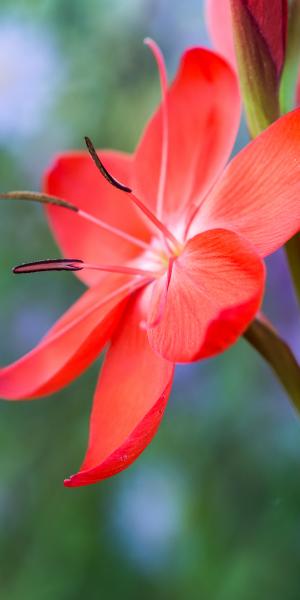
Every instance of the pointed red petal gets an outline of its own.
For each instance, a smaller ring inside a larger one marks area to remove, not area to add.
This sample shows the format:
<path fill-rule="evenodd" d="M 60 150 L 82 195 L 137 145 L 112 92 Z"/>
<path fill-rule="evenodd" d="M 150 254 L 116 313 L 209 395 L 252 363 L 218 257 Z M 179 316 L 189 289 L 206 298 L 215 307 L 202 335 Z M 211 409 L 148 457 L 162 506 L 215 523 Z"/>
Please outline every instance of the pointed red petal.
<path fill-rule="evenodd" d="M 212 52 L 199 48 L 189 50 L 183 55 L 177 76 L 168 92 L 167 99 L 169 125 L 168 130 L 168 153 L 164 208 L 165 214 L 172 214 L 184 211 L 191 201 L 198 201 L 211 185 L 227 161 L 238 129 L 240 112 L 240 102 L 236 77 L 224 61 Z M 162 115 L 160 107 L 149 122 L 135 154 L 133 187 L 137 195 L 154 208 L 156 203 L 162 151 Z"/>
<path fill-rule="evenodd" d="M 140 325 L 142 315 L 139 308 L 140 297 L 129 306 L 124 317 L 124 325 L 115 335 L 106 356 L 96 391 L 90 425 L 89 447 L 83 464 L 79 472 L 65 481 L 65 485 L 69 487 L 87 485 L 113 475 L 126 468 L 134 461 L 150 442 L 155 434 L 160 423 L 170 393 L 174 366 L 155 354 L 150 348 L 145 330 Z"/>
<path fill-rule="evenodd" d="M 113 275 L 107 277 L 99 284 L 85 293 L 63 316 L 33 350 L 9 366 L 0 369 L 0 398 L 12 400 L 18 400 L 39 397 L 56 391 L 69 383 L 86 369 L 101 351 L 111 335 L 123 311 L 125 299 L 128 294 L 128 290 L 118 291 L 118 287 L 131 280 L 127 277 L 117 277 Z"/>
<path fill-rule="evenodd" d="M 153 349 L 165 358 L 174 362 L 188 362 L 219 353 L 236 341 L 256 314 L 262 298 L 264 283 L 264 265 L 248 242 L 234 233 L 226 230 L 211 230 L 198 235 L 188 242 L 183 253 L 174 263 L 165 303 L 164 313 L 158 325 L 148 329 L 149 340 Z M 163 279 L 152 285 L 154 289 L 149 319 L 150 324 L 154 321 L 161 305 L 161 296 L 164 292 L 165 281 Z"/>
<path fill-rule="evenodd" d="M 300 108 L 286 115 L 277 121 L 241 151 L 229 165 L 200 210 L 191 230 L 193 234 L 204 228 L 215 227 L 223 227 L 233 229 L 251 241 L 263 257 L 272 253 L 299 231 L 300 225 Z"/>
<path fill-rule="evenodd" d="M 125 194 L 109 184 L 107 180 L 100 175 L 87 152 L 74 152 L 60 155 L 46 173 L 44 181 L 44 191 L 70 201 L 81 209 L 113 226 L 117 227 L 130 234 L 146 241 L 148 234 L 146 228 L 134 207 Z M 77 256 L 86 262 L 119 264 L 136 256 L 141 252 L 139 248 L 92 223 L 86 221 L 74 212 L 62 209 L 55 206 L 48 206 L 47 210 L 52 230 L 64 256 Z M 122 153 L 103 151 L 101 157 L 106 167 L 121 181 L 129 185 L 131 181 L 132 161 L 131 157 Z M 75 274 L 88 285 L 94 284 L 102 278 L 101 273 L 93 271 L 81 271 Z"/>

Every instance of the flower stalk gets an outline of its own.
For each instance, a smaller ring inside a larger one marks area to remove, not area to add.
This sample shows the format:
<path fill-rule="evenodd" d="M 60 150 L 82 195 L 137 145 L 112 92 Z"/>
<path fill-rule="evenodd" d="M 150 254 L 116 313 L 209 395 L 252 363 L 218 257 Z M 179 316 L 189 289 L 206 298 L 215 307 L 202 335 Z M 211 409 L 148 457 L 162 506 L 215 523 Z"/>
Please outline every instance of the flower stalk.
<path fill-rule="evenodd" d="M 300 412 L 300 366 L 290 348 L 286 343 L 278 334 L 267 322 L 258 317 L 253 321 L 244 334 L 245 339 L 253 346 L 268 363 L 274 372 L 289 396 L 295 409 Z"/>

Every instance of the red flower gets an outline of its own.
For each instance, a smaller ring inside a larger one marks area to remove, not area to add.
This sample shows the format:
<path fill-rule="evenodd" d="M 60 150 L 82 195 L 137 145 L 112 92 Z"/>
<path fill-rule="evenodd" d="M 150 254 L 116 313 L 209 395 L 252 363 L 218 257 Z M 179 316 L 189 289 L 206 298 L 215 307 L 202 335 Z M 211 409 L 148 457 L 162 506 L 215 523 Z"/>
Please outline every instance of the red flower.
<path fill-rule="evenodd" d="M 34 350 L 0 372 L 0 396 L 9 399 L 35 398 L 54 392 L 74 379 L 95 359 L 110 340 L 95 396 L 91 419 L 88 451 L 80 471 L 65 482 L 67 486 L 85 485 L 115 474 L 130 465 L 150 442 L 160 423 L 171 390 L 174 363 L 192 361 L 224 351 L 242 334 L 260 306 L 264 285 L 264 266 L 262 258 L 278 248 L 300 228 L 300 112 L 291 113 L 278 121 L 248 146 L 223 170 L 232 148 L 238 126 L 240 107 L 236 78 L 223 59 L 206 50 L 197 48 L 186 51 L 182 58 L 178 74 L 168 91 L 162 58 L 153 42 L 148 42 L 158 61 L 164 94 L 162 104 L 151 119 L 133 156 L 107 150 L 101 153 L 107 172 L 89 148 L 105 177 L 101 177 L 87 152 L 70 153 L 59 156 L 46 174 L 44 191 L 77 205 L 77 212 L 53 206 L 47 209 L 50 224 L 64 255 L 79 258 L 19 267 L 16 271 L 62 268 L 74 270 L 90 288 L 53 327 Z M 116 181 L 109 172 L 123 183 Z"/>

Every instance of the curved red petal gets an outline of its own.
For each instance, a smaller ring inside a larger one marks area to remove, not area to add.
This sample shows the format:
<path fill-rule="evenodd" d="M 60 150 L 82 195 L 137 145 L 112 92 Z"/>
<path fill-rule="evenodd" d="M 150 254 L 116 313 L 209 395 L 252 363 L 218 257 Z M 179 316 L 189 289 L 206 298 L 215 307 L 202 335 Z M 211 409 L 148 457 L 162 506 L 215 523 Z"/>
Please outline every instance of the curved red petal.
<path fill-rule="evenodd" d="M 244 236 L 254 245 L 262 256 L 266 256 L 279 248 L 290 238 L 299 231 L 300 225 L 300 108 L 279 119 L 241 151 L 231 162 L 201 208 L 192 226 L 191 233 L 195 234 L 203 229 L 219 227 L 230 228 Z"/>
<path fill-rule="evenodd" d="M 236 70 L 236 60 L 234 47 L 231 12 L 230 0 L 206 0 L 206 21 L 208 30 L 212 41 L 216 50 L 221 53 Z"/>
<path fill-rule="evenodd" d="M 89 446 L 84 462 L 79 472 L 65 481 L 66 486 L 71 487 L 91 484 L 115 474 L 129 466 L 149 444 L 156 432 L 164 412 L 171 388 L 174 366 L 155 354 L 150 348 L 145 330 L 141 327 L 140 322 L 143 317 L 140 307 L 141 295 L 130 304 L 125 314 L 122 328 L 116 332 L 106 356 L 96 391 L 90 424 Z"/>
<path fill-rule="evenodd" d="M 126 299 L 128 295 L 128 290 L 124 289 L 124 284 L 130 281 L 128 277 L 117 277 L 113 275 L 105 278 L 101 283 L 87 291 L 62 317 L 34 349 L 20 359 L 8 366 L 0 369 L 0 397 L 9 400 L 17 400 L 37 398 L 54 392 L 66 385 L 83 372 L 99 354 L 110 337 L 124 309 Z"/>
<path fill-rule="evenodd" d="M 215 180 L 227 161 L 233 145 L 239 124 L 240 110 L 240 101 L 236 77 L 228 65 L 217 55 L 205 49 L 194 48 L 185 52 L 182 58 L 178 73 L 167 94 L 168 119 L 168 154 L 164 206 L 165 217 L 169 221 L 175 219 L 174 214 L 183 212 L 191 202 L 198 202 Z M 156 204 L 162 151 L 162 111 L 161 105 L 149 122 L 135 153 L 133 186 L 136 194 L 153 208 Z"/>
<path fill-rule="evenodd" d="M 264 265 L 250 244 L 233 232 L 224 230 L 211 230 L 198 235 L 188 242 L 182 255 L 175 261 L 164 307 L 164 312 L 157 326 L 149 327 L 148 336 L 152 348 L 165 358 L 174 362 L 187 362 L 214 355 L 226 349 L 241 335 L 255 315 L 260 305 L 264 287 Z M 164 292 L 165 277 L 153 285 L 153 295 L 150 307 L 149 324 L 154 321 L 161 305 L 161 296 Z"/>
<path fill-rule="evenodd" d="M 58 156 L 45 175 L 43 187 L 45 192 L 60 197 L 73 203 L 83 210 L 111 225 L 143 240 L 147 240 L 149 236 L 145 225 L 125 193 L 112 186 L 97 170 L 91 158 L 87 152 L 71 152 Z M 89 263 L 104 263 L 119 264 L 137 256 L 141 251 L 138 247 L 90 222 L 85 220 L 74 212 L 63 209 L 56 206 L 47 206 L 47 211 L 51 228 L 64 256 L 77 257 Z M 127 185 L 131 185 L 132 173 L 132 157 L 119 152 L 101 151 L 101 157 L 106 167 L 118 179 Z M 100 272 L 83 270 L 76 273 L 80 279 L 89 285 L 96 284 L 102 277 Z"/>

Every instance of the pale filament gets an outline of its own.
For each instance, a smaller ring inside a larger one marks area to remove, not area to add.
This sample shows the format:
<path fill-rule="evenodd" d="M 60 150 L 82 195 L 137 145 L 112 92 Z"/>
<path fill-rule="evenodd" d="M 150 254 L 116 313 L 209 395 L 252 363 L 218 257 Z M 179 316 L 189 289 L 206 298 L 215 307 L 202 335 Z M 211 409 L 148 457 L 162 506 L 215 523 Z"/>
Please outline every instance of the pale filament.
<path fill-rule="evenodd" d="M 159 73 L 161 89 L 162 102 L 161 106 L 162 116 L 162 138 L 161 161 L 157 195 L 157 199 L 156 212 L 158 217 L 161 221 L 163 210 L 163 202 L 165 191 L 166 182 L 169 140 L 169 134 L 167 96 L 167 91 L 168 85 L 166 69 L 163 56 L 161 51 L 157 44 L 151 38 L 147 38 L 143 41 L 150 49 L 152 52 L 156 61 Z"/>
<path fill-rule="evenodd" d="M 74 203 L 67 202 L 60 198 L 55 196 L 43 193 L 26 191 L 12 191 L 14 192 L 0 193 L 0 198 L 11 200 L 21 200 L 32 201 L 43 204 L 55 205 L 61 208 L 69 210 L 84 219 L 119 237 L 136 246 L 137 246 L 143 250 L 151 253 L 157 257 L 161 258 L 161 253 L 153 248 L 150 244 L 114 226 L 107 223 L 85 211 L 80 209 Z"/>
<path fill-rule="evenodd" d="M 111 233 L 118 236 L 131 243 L 143 249 L 151 252 L 155 254 L 160 256 L 159 252 L 154 250 L 151 246 L 142 240 L 131 235 L 118 228 L 113 226 L 90 214 L 83 210 L 79 209 L 77 215 Z"/>
<path fill-rule="evenodd" d="M 165 237 L 170 240 L 173 245 L 174 245 L 175 249 L 180 250 L 181 246 L 179 242 L 175 237 L 169 230 L 150 210 L 146 205 L 144 205 L 131 191 L 130 196 L 132 200 L 136 205 L 149 219 L 161 232 Z"/>
<path fill-rule="evenodd" d="M 155 271 L 142 269 L 131 267 L 124 266 L 106 265 L 98 265 L 86 263 L 85 262 L 80 266 L 84 269 L 96 270 L 100 271 L 131 275 L 147 277 L 156 278 L 160 277 L 165 270 Z"/>
<path fill-rule="evenodd" d="M 131 188 L 121 182 L 109 172 L 103 163 L 91 139 L 87 136 L 85 136 L 85 141 L 91 157 L 96 167 L 104 178 L 114 187 L 119 190 L 128 195 L 135 204 L 147 217 L 150 221 L 163 235 L 165 240 L 170 240 L 174 247 L 174 250 L 180 251 L 181 247 L 178 241 L 168 229 L 143 202 L 136 197 Z M 168 251 L 170 249 L 169 244 L 166 243 Z"/>
<path fill-rule="evenodd" d="M 48 259 L 35 261 L 18 265 L 12 270 L 16 274 L 23 274 L 34 273 L 44 271 L 77 271 L 85 269 L 122 274 L 137 276 L 140 276 L 153 279 L 159 277 L 164 273 L 164 269 L 162 267 L 158 270 L 143 269 L 124 265 L 109 265 L 88 263 L 76 258 L 64 258 L 60 259 Z"/>

